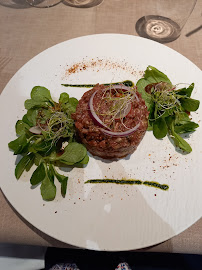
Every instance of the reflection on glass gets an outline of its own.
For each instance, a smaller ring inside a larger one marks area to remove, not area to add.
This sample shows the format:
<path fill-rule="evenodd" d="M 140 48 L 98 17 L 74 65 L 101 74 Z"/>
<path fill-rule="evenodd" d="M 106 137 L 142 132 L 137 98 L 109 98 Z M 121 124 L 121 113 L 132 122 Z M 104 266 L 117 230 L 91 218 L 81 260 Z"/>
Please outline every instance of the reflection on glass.
<path fill-rule="evenodd" d="M 46 8 L 54 6 L 60 3 L 63 0 L 26 0 L 27 4 L 28 3 L 32 6 L 40 8 Z"/>
<path fill-rule="evenodd" d="M 176 1 L 170 0 L 142 0 L 141 2 L 142 10 L 141 8 L 142 16 L 136 23 L 136 31 L 140 36 L 154 40 L 163 43 L 170 42 L 176 39 L 180 36 L 182 28 L 183 28 L 187 21 L 195 6 L 197 0 L 180 0 Z"/>
<path fill-rule="evenodd" d="M 68 5 L 73 7 L 84 8 L 88 8 L 96 6 L 102 3 L 104 1 L 102 0 L 64 0 L 64 3 Z"/>

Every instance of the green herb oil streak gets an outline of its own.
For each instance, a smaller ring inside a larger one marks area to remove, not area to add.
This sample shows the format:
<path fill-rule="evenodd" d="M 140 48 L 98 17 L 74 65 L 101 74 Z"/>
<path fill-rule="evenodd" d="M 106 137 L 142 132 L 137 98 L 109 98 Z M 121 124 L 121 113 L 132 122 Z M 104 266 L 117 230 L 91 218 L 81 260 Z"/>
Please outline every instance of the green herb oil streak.
<path fill-rule="evenodd" d="M 63 86 L 68 87 L 75 87 L 86 88 L 90 88 L 95 86 L 97 84 L 62 84 Z M 110 83 L 102 84 L 106 86 L 113 85 L 122 84 L 128 87 L 133 87 L 134 85 L 134 83 L 133 82 L 129 80 L 124 80 L 126 81 L 120 82 Z"/>
<path fill-rule="evenodd" d="M 107 179 L 92 179 L 87 181 L 86 180 L 85 184 L 88 183 L 93 183 L 91 184 L 100 183 L 111 183 L 125 185 L 125 184 L 134 185 L 143 185 L 141 184 L 148 186 L 158 188 L 162 190 L 168 190 L 169 188 L 169 186 L 165 184 L 161 184 L 157 182 L 152 181 L 148 181 L 134 180 L 133 179 L 129 180 L 123 180 Z"/>

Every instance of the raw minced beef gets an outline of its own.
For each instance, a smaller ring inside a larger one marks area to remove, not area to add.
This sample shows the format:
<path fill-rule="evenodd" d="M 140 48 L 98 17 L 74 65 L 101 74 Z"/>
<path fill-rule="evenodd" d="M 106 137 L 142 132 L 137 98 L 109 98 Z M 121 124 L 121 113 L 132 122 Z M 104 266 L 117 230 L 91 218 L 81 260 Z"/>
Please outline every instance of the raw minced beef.
<path fill-rule="evenodd" d="M 94 98 L 93 102 L 94 110 L 96 110 L 96 106 L 99 106 L 99 100 L 102 96 L 106 86 L 98 84 L 92 89 L 84 93 L 77 106 L 76 113 L 72 114 L 72 118 L 75 120 L 75 124 L 77 135 L 80 140 L 86 147 L 89 152 L 93 155 L 108 159 L 117 158 L 121 158 L 126 156 L 134 152 L 144 136 L 148 126 L 148 118 L 149 114 L 146 106 L 144 101 L 139 93 L 137 91 L 136 94 L 137 98 L 133 99 L 131 103 L 131 107 L 130 111 L 124 119 L 124 124 L 118 119 L 115 120 L 114 129 L 113 131 L 119 132 L 123 132 L 127 130 L 134 127 L 139 124 L 139 127 L 131 134 L 127 136 L 122 137 L 117 137 L 111 136 L 104 134 L 102 130 L 98 124 L 94 121 L 90 113 L 89 106 L 89 101 L 93 93 L 97 91 Z M 107 110 L 106 106 L 103 110 Z"/>

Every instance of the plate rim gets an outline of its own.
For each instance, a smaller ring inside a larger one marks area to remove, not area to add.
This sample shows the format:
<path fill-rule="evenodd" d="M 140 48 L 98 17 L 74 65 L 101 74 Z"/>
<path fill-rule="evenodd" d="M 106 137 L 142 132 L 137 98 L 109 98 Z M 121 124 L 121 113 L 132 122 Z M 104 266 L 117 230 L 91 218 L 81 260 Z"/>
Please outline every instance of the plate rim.
<path fill-rule="evenodd" d="M 13 75 L 4 88 L 1 94 L 1 98 L 2 97 L 4 97 L 6 90 L 9 85 L 10 81 L 16 76 L 20 70 L 35 58 L 38 57 L 46 51 L 47 51 L 52 48 L 57 47 L 58 45 L 66 43 L 70 41 L 75 41 L 80 39 L 85 38 L 100 36 L 107 36 L 126 37 L 124 36 L 131 37 L 136 39 L 146 40 L 146 42 L 151 42 L 151 44 L 154 43 L 160 45 L 159 47 L 163 46 L 172 51 L 176 53 L 184 58 L 189 61 L 191 65 L 192 65 L 201 72 L 201 71 L 197 65 L 189 60 L 188 58 L 171 48 L 159 43 L 155 41 L 149 40 L 148 39 L 136 36 L 123 34 L 112 34 L 108 33 L 106 34 L 95 34 L 78 37 L 61 42 L 50 47 L 44 50 L 36 55 L 26 62 L 23 66 L 19 68 L 15 74 Z M 63 242 L 54 236 L 49 233 L 47 233 L 42 230 L 37 226 L 32 224 L 20 211 L 20 210 L 16 208 L 4 192 L 4 191 L 1 186 L 1 188 L 2 192 L 6 199 L 22 218 L 26 220 L 31 226 L 33 226 L 43 233 L 65 244 L 69 244 L 76 247 L 87 248 L 83 246 L 79 246 L 72 243 L 69 243 Z M 197 218 L 193 224 L 193 222 L 187 227 L 173 236 L 165 239 L 154 244 L 150 246 L 146 245 L 146 246 L 141 247 L 141 249 L 143 248 L 150 247 L 154 245 L 157 245 L 178 235 L 187 229 L 192 225 L 198 221 L 201 217 Z M 120 249 L 123 250 L 132 250 L 130 249 Z M 0 99 L 2 102 L 3 98 L 2 98 Z M 115 251 L 119 251 L 121 250 L 117 250 Z"/>

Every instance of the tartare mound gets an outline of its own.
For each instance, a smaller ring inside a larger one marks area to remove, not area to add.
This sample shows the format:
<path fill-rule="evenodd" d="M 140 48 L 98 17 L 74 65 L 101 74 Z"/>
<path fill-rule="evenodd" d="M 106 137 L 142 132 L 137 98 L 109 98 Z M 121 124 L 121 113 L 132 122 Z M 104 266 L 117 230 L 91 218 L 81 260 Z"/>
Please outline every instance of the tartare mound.
<path fill-rule="evenodd" d="M 93 100 L 93 105 L 94 111 L 100 110 L 98 115 L 105 125 L 109 119 L 107 112 L 111 110 L 112 102 L 103 101 L 103 93 L 107 93 L 109 86 L 106 86 L 97 84 L 94 88 L 84 93 L 77 106 L 76 112 L 72 116 L 75 122 L 76 131 L 78 138 L 86 147 L 91 154 L 105 159 L 122 158 L 134 152 L 144 136 L 148 126 L 148 119 L 149 113 L 144 101 L 139 93 L 136 91 L 135 98 L 130 101 L 130 109 L 122 119 L 116 117 L 109 128 L 110 131 L 115 132 L 116 136 L 111 136 L 103 132 L 103 127 L 92 117 L 91 108 L 89 108 L 89 102 L 93 94 L 95 93 Z M 129 131 L 127 136 L 117 136 L 117 133 L 126 132 L 135 127 L 137 125 L 137 129 L 131 133 Z"/>

